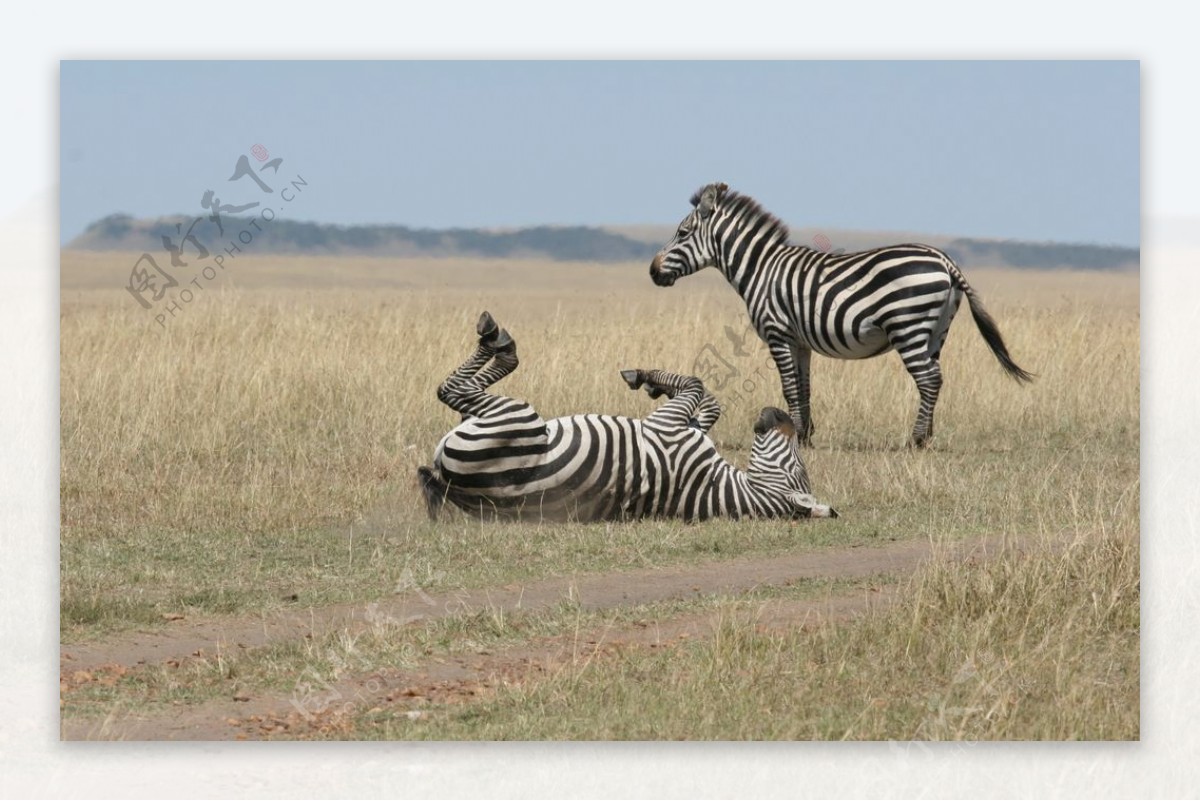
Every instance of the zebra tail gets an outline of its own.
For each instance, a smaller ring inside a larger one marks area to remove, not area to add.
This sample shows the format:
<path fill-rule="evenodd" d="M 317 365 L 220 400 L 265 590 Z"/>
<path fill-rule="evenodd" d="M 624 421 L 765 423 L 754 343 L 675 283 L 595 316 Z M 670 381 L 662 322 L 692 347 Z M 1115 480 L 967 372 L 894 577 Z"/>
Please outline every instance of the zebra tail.
<path fill-rule="evenodd" d="M 1009 353 L 996 323 L 984 306 L 982 301 L 970 286 L 956 266 L 950 265 L 950 272 L 954 280 L 966 294 L 972 315 L 980 332 L 990 349 L 1007 373 L 1019 382 L 1031 383 L 1036 376 L 1018 366 Z"/>
<path fill-rule="evenodd" d="M 426 466 L 420 466 L 417 471 L 418 477 L 428 516 L 431 520 L 436 521 L 449 492 L 449 486 L 437 476 L 431 468 Z"/>

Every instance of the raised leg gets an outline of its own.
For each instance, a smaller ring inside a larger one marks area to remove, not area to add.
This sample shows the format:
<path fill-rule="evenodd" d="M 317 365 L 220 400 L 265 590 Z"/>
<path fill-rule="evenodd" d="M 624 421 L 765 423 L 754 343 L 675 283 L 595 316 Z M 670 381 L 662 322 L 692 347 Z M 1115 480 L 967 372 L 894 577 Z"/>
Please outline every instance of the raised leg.
<path fill-rule="evenodd" d="M 626 383 L 633 389 L 644 388 L 648 395 L 654 399 L 665 396 L 669 399 L 674 399 L 682 387 L 683 377 L 663 371 L 624 370 L 621 374 Z M 719 402 L 711 393 L 706 391 L 689 423 L 707 434 L 719 420 L 722 412 Z"/>
<path fill-rule="evenodd" d="M 693 376 L 683 376 L 661 370 L 639 370 L 621 370 L 622 377 L 632 390 L 645 386 L 650 397 L 668 396 L 669 400 L 645 418 L 645 422 L 668 429 L 687 427 L 695 419 L 699 422 L 698 414 L 704 405 L 706 419 L 714 423 L 720 412 L 719 405 L 705 389 L 701 380 Z M 706 396 L 713 399 L 708 405 L 703 404 Z"/>
<path fill-rule="evenodd" d="M 488 313 L 484 311 L 477 325 L 481 345 L 489 348 L 494 355 L 491 362 L 477 373 L 475 378 L 484 390 L 514 371 L 519 365 L 515 342 L 505 329 L 499 328 Z"/>
<path fill-rule="evenodd" d="M 694 419 L 698 428 L 705 433 L 709 433 L 714 425 L 718 422 L 721 414 L 721 408 L 719 403 L 712 394 L 706 392 L 696 412 Z"/>
<path fill-rule="evenodd" d="M 482 417 L 511 403 L 511 399 L 486 394 L 485 389 L 515 370 L 519 363 L 516 353 L 516 343 L 504 329 L 498 327 L 490 315 L 484 311 L 477 324 L 479 342 L 475 352 L 440 385 L 437 392 L 439 400 L 465 416 Z"/>

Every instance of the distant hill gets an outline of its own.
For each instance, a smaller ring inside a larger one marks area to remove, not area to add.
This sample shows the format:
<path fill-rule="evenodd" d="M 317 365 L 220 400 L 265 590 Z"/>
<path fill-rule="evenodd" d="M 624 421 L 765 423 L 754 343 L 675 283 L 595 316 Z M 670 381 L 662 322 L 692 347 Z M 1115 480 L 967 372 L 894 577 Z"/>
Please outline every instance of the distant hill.
<path fill-rule="evenodd" d="M 829 249 L 843 249 L 847 251 L 863 250 L 884 245 L 909 242 L 918 242 L 942 248 L 955 237 L 906 231 L 866 230 L 789 226 L 791 242 L 813 247 L 827 239 Z M 620 226 L 606 226 L 604 230 L 625 236 L 635 240 L 652 243 L 659 247 L 672 237 L 676 229 L 675 225 L 624 225 Z"/>
<path fill-rule="evenodd" d="M 893 244 L 916 242 L 942 248 L 963 267 L 977 266 L 1045 269 L 1138 270 L 1141 252 L 1136 248 L 1101 245 L 953 237 L 945 235 L 900 231 L 868 231 L 804 227 L 791 229 L 791 242 L 812 247 L 824 246 L 833 250 L 856 251 Z M 610 232 L 660 246 L 670 240 L 676 226 L 629 225 L 606 227 Z"/>
<path fill-rule="evenodd" d="M 384 256 L 539 258 L 568 261 L 623 261 L 651 259 L 658 247 L 597 228 L 578 226 L 541 226 L 505 231 L 490 231 L 479 229 L 416 229 L 398 225 L 345 226 L 278 219 L 270 222 L 258 222 L 258 229 L 250 229 L 255 253 L 291 253 Z M 159 248 L 165 235 L 177 244 L 181 237 L 178 225 L 189 226 L 195 218 L 173 217 L 145 220 L 117 213 L 96 221 L 66 247 L 84 250 L 153 250 Z M 214 252 L 237 241 L 238 233 L 249 228 L 245 219 L 222 216 L 224 235 L 219 237 L 215 226 L 205 219 L 195 229 L 199 242 Z"/>
<path fill-rule="evenodd" d="M 672 237 L 674 227 L 651 225 L 614 227 L 542 226 L 511 230 L 455 229 L 420 229 L 397 225 L 344 226 L 279 219 L 250 228 L 246 219 L 223 216 L 224 235 L 218 236 L 215 226 L 204 219 L 194 230 L 200 243 L 214 252 L 235 242 L 240 231 L 252 232 L 254 252 L 401 257 L 539 258 L 560 261 L 614 262 L 648 260 Z M 1138 270 L 1140 259 L 1139 249 L 1113 246 L 964 238 L 901 232 L 795 229 L 792 242 L 851 251 L 904 242 L 921 242 L 945 249 L 963 267 L 977 266 L 1052 269 Z M 147 220 L 116 213 L 94 223 L 66 246 L 72 249 L 102 251 L 157 251 L 166 237 L 178 244 L 180 232 L 196 218 L 179 216 Z"/>
<path fill-rule="evenodd" d="M 959 265 L 999 265 L 1017 268 L 1046 269 L 1138 270 L 1140 266 L 1140 249 L 1086 244 L 1046 243 L 959 238 L 946 243 L 943 248 Z"/>

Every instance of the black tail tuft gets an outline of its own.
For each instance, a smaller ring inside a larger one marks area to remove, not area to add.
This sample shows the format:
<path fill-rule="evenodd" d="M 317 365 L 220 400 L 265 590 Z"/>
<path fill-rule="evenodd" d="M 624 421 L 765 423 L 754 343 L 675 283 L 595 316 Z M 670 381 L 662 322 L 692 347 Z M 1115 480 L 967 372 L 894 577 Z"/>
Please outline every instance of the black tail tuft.
<path fill-rule="evenodd" d="M 972 315 L 984 339 L 993 353 L 1007 373 L 1019 382 L 1031 382 L 1037 376 L 1026 371 L 1017 365 L 1010 355 L 1004 342 L 996 323 L 975 294 L 970 288 L 964 286 Z"/>
<path fill-rule="evenodd" d="M 436 521 L 441 508 L 444 503 L 449 490 L 449 486 L 436 476 L 432 468 L 425 466 L 420 466 L 417 472 L 419 481 L 427 512 L 430 519 Z"/>

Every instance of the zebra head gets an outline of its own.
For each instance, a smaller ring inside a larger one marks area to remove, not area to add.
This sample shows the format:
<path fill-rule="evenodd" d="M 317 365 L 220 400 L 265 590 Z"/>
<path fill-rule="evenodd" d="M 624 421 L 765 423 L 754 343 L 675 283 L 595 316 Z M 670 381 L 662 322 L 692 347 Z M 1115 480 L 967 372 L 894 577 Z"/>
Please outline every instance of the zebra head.
<path fill-rule="evenodd" d="M 747 472 L 756 486 L 764 490 L 780 493 L 794 506 L 794 517 L 838 517 L 837 512 L 828 506 L 819 504 L 810 492 L 810 483 L 798 444 L 796 427 L 789 413 L 774 407 L 764 407 L 753 428 L 755 436 Z"/>
<path fill-rule="evenodd" d="M 672 286 L 678 278 L 690 275 L 714 263 L 716 255 L 714 242 L 711 231 L 716 206 L 729 188 L 725 183 L 712 183 L 697 192 L 690 198 L 694 209 L 681 222 L 673 238 L 654 258 L 650 266 L 650 275 L 656 286 Z"/>

